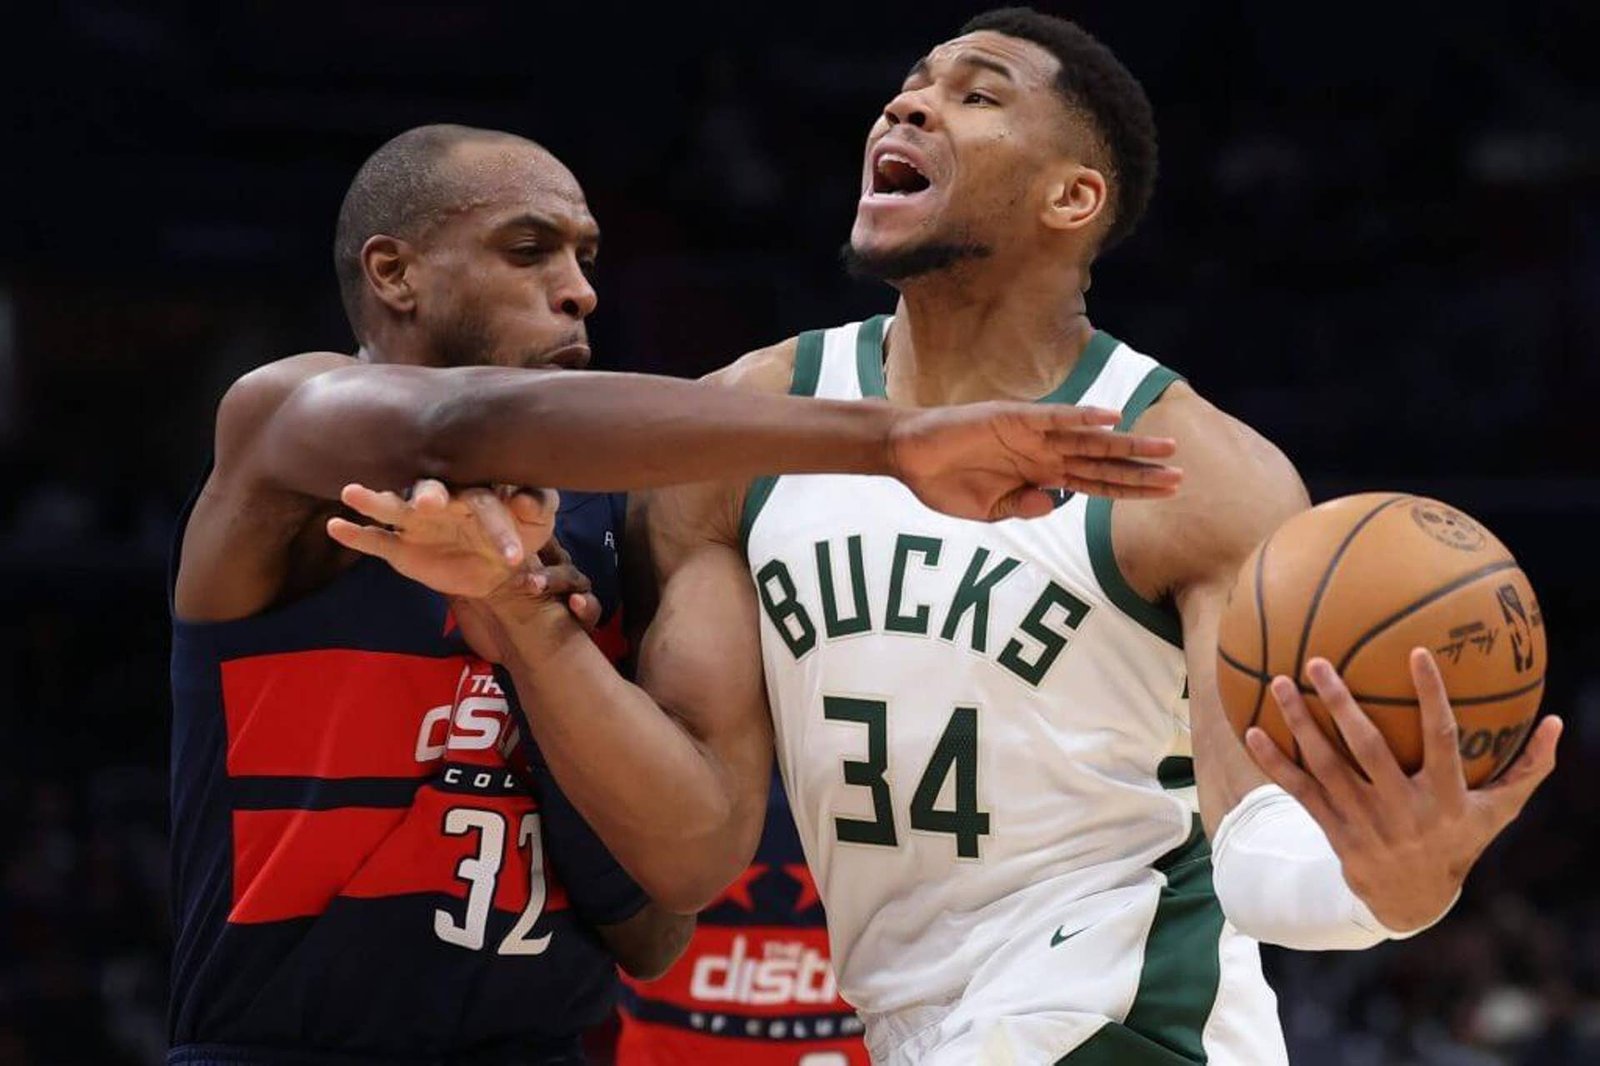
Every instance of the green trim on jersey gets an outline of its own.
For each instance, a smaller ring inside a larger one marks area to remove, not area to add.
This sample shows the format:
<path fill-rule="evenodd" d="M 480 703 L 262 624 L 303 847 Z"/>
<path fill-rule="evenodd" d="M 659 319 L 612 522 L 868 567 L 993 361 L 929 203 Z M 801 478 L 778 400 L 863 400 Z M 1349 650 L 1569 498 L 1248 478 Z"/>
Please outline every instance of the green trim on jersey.
<path fill-rule="evenodd" d="M 1104 331 L 1096 331 L 1082 352 L 1067 377 L 1054 389 L 1038 402 L 1074 405 L 1079 402 L 1104 369 L 1111 355 L 1121 342 Z"/>
<path fill-rule="evenodd" d="M 1038 401 L 1044 403 L 1074 404 L 1078 402 L 1104 369 L 1112 353 L 1122 343 L 1104 331 L 1096 331 L 1066 378 L 1054 389 Z M 884 373 L 883 332 L 890 315 L 880 315 L 863 322 L 858 333 L 856 354 L 859 383 L 863 397 L 886 399 L 886 383 Z"/>
<path fill-rule="evenodd" d="M 821 371 L 825 331 L 808 331 L 798 336 L 789 395 L 810 396 L 815 395 Z M 748 553 L 748 538 L 756 520 L 776 485 L 777 478 L 769 475 L 754 479 L 748 487 L 741 515 L 740 530 L 741 547 Z"/>
<path fill-rule="evenodd" d="M 1183 645 L 1181 621 L 1172 605 L 1152 603 L 1141 596 L 1128 584 L 1115 559 L 1111 535 L 1112 499 L 1092 496 L 1086 504 L 1086 531 L 1088 551 L 1096 579 L 1110 600 L 1129 617 L 1165 641 L 1181 649 Z M 1168 368 L 1157 366 L 1149 372 L 1136 388 L 1123 408 L 1118 430 L 1127 432 L 1144 411 L 1181 377 Z"/>
<path fill-rule="evenodd" d="M 1191 1066 L 1208 1061 L 1201 1036 L 1214 1007 L 1221 983 L 1220 941 L 1225 920 L 1212 886 L 1211 852 L 1199 818 L 1195 816 L 1186 842 L 1157 860 L 1153 867 L 1166 876 L 1145 945 L 1143 965 L 1135 997 L 1122 1023 L 1110 1021 L 1077 1048 L 1057 1061 L 1056 1066 Z"/>
<path fill-rule="evenodd" d="M 861 323 L 857 335 L 856 358 L 860 390 L 864 398 L 886 399 L 883 342 L 885 326 L 891 316 L 877 315 Z"/>

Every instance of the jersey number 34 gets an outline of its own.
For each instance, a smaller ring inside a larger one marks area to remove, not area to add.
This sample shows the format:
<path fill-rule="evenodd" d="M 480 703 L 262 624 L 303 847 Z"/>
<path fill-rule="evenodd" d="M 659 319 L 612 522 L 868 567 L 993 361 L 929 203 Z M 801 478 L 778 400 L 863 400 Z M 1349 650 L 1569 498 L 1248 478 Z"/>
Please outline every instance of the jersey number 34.
<path fill-rule="evenodd" d="M 957 707 L 953 710 L 913 794 L 909 809 L 909 825 L 914 830 L 954 835 L 959 858 L 978 859 L 980 838 L 990 833 L 990 816 L 977 806 L 978 714 L 976 707 Z M 835 816 L 835 829 L 839 841 L 895 847 L 898 843 L 890 785 L 884 776 L 888 765 L 887 702 L 847 697 L 824 696 L 824 719 L 862 723 L 867 727 L 867 760 L 844 760 L 843 767 L 845 783 L 870 789 L 874 817 L 869 820 Z M 936 804 L 945 782 L 954 774 L 954 808 L 938 808 Z"/>

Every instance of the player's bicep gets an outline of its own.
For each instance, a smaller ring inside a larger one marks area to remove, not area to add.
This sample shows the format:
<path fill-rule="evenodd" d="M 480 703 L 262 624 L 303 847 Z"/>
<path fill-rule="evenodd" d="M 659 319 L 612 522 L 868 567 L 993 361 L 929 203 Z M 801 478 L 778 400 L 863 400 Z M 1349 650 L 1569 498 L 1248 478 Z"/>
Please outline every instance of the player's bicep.
<path fill-rule="evenodd" d="M 247 384 L 249 375 L 234 386 L 218 414 L 219 462 L 223 457 L 224 432 L 229 430 L 230 465 L 251 482 L 318 499 L 336 499 L 345 484 L 356 481 L 376 489 L 400 489 L 425 471 L 424 432 L 432 396 L 438 384 L 427 370 L 411 367 L 371 367 L 334 355 L 340 362 L 314 365 L 262 415 L 228 420 L 230 401 Z"/>

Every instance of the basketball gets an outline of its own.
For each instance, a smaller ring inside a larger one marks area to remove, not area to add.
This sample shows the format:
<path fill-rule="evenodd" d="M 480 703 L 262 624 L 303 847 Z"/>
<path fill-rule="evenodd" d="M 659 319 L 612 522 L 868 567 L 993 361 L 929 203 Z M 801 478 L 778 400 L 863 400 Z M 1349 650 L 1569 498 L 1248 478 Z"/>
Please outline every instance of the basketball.
<path fill-rule="evenodd" d="M 1440 501 L 1402 494 L 1368 493 L 1334 499 L 1289 519 L 1263 542 L 1242 567 L 1229 596 L 1220 627 L 1218 653 L 1219 689 L 1230 723 L 1240 738 L 1251 725 L 1260 726 L 1283 751 L 1299 762 L 1299 749 L 1267 686 L 1276 675 L 1295 678 L 1318 725 L 1349 757 L 1332 719 L 1310 685 L 1304 664 L 1318 656 L 1331 662 L 1408 773 L 1421 767 L 1423 749 L 1419 707 L 1407 660 L 1413 647 L 1427 647 L 1438 662 L 1459 727 L 1459 744 L 1468 786 L 1490 782 L 1514 759 L 1530 729 L 1543 692 L 1547 645 L 1541 613 L 1530 583 L 1507 548 L 1481 523 Z"/>

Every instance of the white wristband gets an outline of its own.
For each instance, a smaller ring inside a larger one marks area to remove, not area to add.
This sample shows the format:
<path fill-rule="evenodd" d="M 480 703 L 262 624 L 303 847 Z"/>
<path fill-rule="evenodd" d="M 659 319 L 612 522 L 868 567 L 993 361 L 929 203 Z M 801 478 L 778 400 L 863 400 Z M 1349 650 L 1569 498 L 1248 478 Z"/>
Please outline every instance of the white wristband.
<path fill-rule="evenodd" d="M 1226 917 L 1238 930 L 1260 941 L 1301 950 L 1361 950 L 1387 939 L 1403 939 L 1418 934 L 1444 917 L 1450 907 L 1425 926 L 1403 933 L 1385 928 L 1345 882 L 1340 861 L 1324 833 L 1302 806 L 1277 785 L 1262 785 L 1245 796 L 1221 822 L 1213 840 L 1213 886 Z"/>

